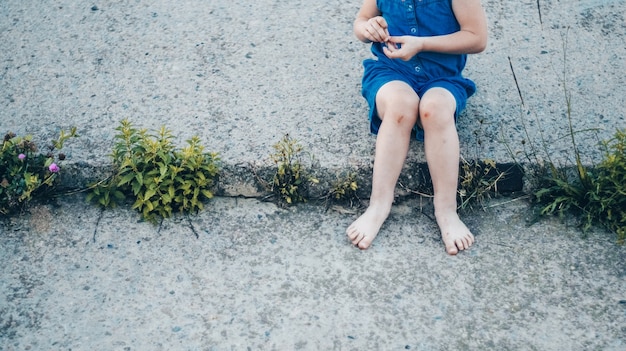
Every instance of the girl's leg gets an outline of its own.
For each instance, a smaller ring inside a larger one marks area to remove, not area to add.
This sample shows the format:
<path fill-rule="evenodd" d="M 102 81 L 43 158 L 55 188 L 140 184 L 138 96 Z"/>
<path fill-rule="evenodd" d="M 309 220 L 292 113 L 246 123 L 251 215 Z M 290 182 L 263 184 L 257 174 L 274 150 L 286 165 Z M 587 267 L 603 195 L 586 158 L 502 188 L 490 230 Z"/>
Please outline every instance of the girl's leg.
<path fill-rule="evenodd" d="M 458 171 L 460 154 L 459 147 L 459 140 L 454 119 L 454 115 L 456 108 L 456 101 L 454 97 L 448 90 L 441 88 L 431 88 L 423 96 L 419 107 L 420 115 L 420 123 L 424 130 L 425 138 L 424 143 L 425 153 L 434 189 L 434 198 L 435 216 L 448 254 L 455 255 L 460 250 L 464 250 L 470 247 L 474 241 L 474 237 L 458 216 L 456 198 L 458 183 Z"/>
<path fill-rule="evenodd" d="M 382 86 L 379 90 L 376 97 L 377 114 L 383 119 L 377 135 L 371 194 L 368 210 L 347 228 L 346 232 L 350 240 L 361 249 L 367 249 L 378 233 L 383 223 L 388 216 L 394 199 L 395 186 L 407 155 L 411 135 L 411 131 L 417 120 L 419 97 L 408 84 L 398 81 L 392 81 Z"/>

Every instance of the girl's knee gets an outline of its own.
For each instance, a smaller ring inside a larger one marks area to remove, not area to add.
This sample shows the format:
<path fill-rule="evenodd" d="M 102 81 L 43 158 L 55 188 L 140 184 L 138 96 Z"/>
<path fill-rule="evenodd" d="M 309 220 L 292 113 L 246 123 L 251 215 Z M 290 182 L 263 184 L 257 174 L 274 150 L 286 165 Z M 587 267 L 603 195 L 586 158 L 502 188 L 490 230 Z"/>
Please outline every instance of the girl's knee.
<path fill-rule="evenodd" d="M 419 109 L 420 121 L 425 128 L 430 124 L 443 125 L 454 124 L 454 116 L 456 108 L 456 101 L 453 95 L 443 88 L 432 88 L 425 94 L 420 102 Z"/>
<path fill-rule="evenodd" d="M 378 97 L 378 101 L 377 102 L 379 115 L 383 121 L 391 122 L 392 121 L 398 124 L 404 125 L 411 129 L 415 124 L 418 118 L 419 104 L 420 101 L 417 95 L 405 94 L 387 94 Z"/>
<path fill-rule="evenodd" d="M 411 124 L 411 129 L 417 120 L 418 114 L 418 108 L 416 103 L 415 106 L 407 105 L 402 105 L 392 106 L 385 109 L 385 111 L 381 117 L 383 120 L 390 119 L 400 124 L 406 123 Z"/>

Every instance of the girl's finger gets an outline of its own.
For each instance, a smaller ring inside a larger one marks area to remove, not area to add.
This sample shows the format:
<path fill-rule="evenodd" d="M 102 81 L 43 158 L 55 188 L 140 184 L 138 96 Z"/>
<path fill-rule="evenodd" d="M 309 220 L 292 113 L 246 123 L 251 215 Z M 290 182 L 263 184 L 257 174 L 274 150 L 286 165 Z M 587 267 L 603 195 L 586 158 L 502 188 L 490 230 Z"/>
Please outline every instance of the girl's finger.
<path fill-rule="evenodd" d="M 397 50 L 395 44 L 393 42 L 387 41 L 384 46 L 384 49 L 390 53 L 392 53 L 396 51 Z"/>
<path fill-rule="evenodd" d="M 383 17 L 378 16 L 368 20 L 369 27 L 371 27 L 371 31 L 368 27 L 368 31 L 377 42 L 382 42 L 386 41 L 389 37 L 389 35 L 387 27 L 387 23 Z"/>
<path fill-rule="evenodd" d="M 378 28 L 377 31 L 378 37 L 380 42 L 384 42 L 388 40 L 388 36 L 385 30 L 381 28 Z"/>
<path fill-rule="evenodd" d="M 385 45 L 384 47 L 383 45 L 383 51 L 386 56 L 390 58 L 394 58 L 395 52 L 390 49 L 389 45 Z"/>
<path fill-rule="evenodd" d="M 381 34 L 378 29 L 374 27 L 369 27 L 372 29 L 368 29 L 368 33 L 370 34 L 372 41 L 376 42 L 380 42 L 384 41 L 383 36 L 382 38 Z"/>
<path fill-rule="evenodd" d="M 386 30 L 388 26 L 386 21 L 382 16 L 378 16 L 373 19 L 378 23 L 380 27 Z"/>

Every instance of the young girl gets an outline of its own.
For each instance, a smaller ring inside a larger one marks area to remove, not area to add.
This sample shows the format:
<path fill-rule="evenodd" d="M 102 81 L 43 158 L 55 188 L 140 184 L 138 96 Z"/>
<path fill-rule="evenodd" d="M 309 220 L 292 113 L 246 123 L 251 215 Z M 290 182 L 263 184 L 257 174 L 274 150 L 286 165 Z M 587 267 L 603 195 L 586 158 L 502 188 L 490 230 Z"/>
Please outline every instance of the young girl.
<path fill-rule="evenodd" d="M 354 22 L 354 33 L 360 41 L 372 44 L 372 53 L 378 58 L 365 60 L 362 93 L 370 107 L 369 115 L 371 131 L 377 135 L 372 187 L 369 208 L 345 230 L 352 243 L 362 249 L 369 247 L 389 214 L 394 197 L 395 186 L 407 155 L 410 140 L 413 131 L 418 140 L 423 140 L 426 159 L 433 184 L 435 215 L 447 253 L 453 255 L 470 247 L 474 241 L 474 236 L 458 216 L 456 198 L 460 152 L 455 121 L 476 88 L 473 82 L 461 76 L 468 54 L 484 51 L 487 40 L 487 27 L 485 15 L 480 0 L 365 0 Z"/>

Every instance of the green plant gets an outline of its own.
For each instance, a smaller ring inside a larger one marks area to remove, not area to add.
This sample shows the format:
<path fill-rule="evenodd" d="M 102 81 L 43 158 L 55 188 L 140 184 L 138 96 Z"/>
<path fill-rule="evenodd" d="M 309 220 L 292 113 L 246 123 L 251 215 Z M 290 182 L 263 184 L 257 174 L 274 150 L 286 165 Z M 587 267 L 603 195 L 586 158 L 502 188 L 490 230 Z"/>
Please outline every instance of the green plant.
<path fill-rule="evenodd" d="M 538 215 L 557 215 L 562 216 L 566 213 L 573 213 L 578 216 L 584 233 L 594 224 L 599 224 L 616 233 L 618 237 L 618 242 L 623 243 L 626 239 L 626 129 L 618 130 L 612 139 L 600 143 L 606 148 L 604 158 L 595 166 L 584 166 L 576 139 L 576 133 L 594 131 L 595 129 L 574 131 L 574 126 L 571 96 L 567 83 L 567 39 L 565 35 L 563 43 L 563 71 L 562 84 L 566 107 L 566 114 L 568 121 L 568 133 L 564 136 L 570 139 L 575 159 L 575 170 L 556 166 L 550 156 L 549 143 L 542 131 L 541 120 L 537 118 L 538 127 L 543 154 L 538 151 L 530 137 L 523 118 L 521 119 L 527 140 L 522 140 L 524 154 L 529 162 L 536 162 L 531 171 L 536 175 L 537 183 L 533 185 L 532 201 L 539 205 Z M 520 89 L 515 78 L 522 106 L 525 106 Z M 507 145 L 510 154 L 515 159 L 514 151 Z"/>
<path fill-rule="evenodd" d="M 559 169 L 550 161 L 548 166 L 550 170 L 544 179 L 544 183 L 534 194 L 536 202 L 542 205 L 540 215 L 562 215 L 566 212 L 572 212 L 580 216 L 582 231 L 587 231 L 593 224 L 599 224 L 618 235 L 618 242 L 623 243 L 626 239 L 626 129 L 617 130 L 613 138 L 601 143 L 605 150 L 605 155 L 599 164 L 595 167 L 587 167 L 582 162 L 573 127 L 571 96 L 567 86 L 565 76 L 568 69 L 564 68 L 563 73 L 563 90 L 565 97 L 566 109 L 569 125 L 569 134 L 574 152 L 576 168 L 575 176 L 570 176 L 566 170 Z M 566 68 L 567 56 L 567 40 L 564 40 L 564 55 L 563 60 Z"/>
<path fill-rule="evenodd" d="M 314 184 L 319 183 L 317 179 L 307 173 L 302 162 L 303 147 L 297 141 L 286 134 L 280 141 L 273 145 L 275 152 L 269 156 L 277 167 L 277 169 L 272 181 L 271 190 L 274 195 L 283 203 L 289 205 L 301 202 L 306 202 L 308 196 L 309 184 Z"/>
<path fill-rule="evenodd" d="M 52 141 L 48 152 L 44 155 L 38 153 L 38 149 L 31 135 L 20 137 L 10 131 L 4 137 L 0 157 L 0 214 L 6 215 L 20 208 L 34 197 L 42 196 L 52 190 L 60 171 L 59 163 L 65 159 L 65 155 L 61 153 L 54 155 L 55 150 L 60 151 L 63 147 L 65 141 L 70 138 L 77 137 L 76 128 L 71 128 L 67 134 L 63 129 L 58 138 Z"/>
<path fill-rule="evenodd" d="M 626 129 L 616 131 L 614 138 L 604 143 L 607 149 L 607 154 L 597 168 L 597 174 L 595 178 L 597 197 L 599 200 L 595 207 L 595 218 L 599 218 L 600 220 L 608 229 L 616 232 L 618 236 L 618 240 L 623 243 L 626 239 Z"/>
<path fill-rule="evenodd" d="M 347 173 L 347 174 L 338 176 L 338 177 L 331 185 L 330 189 L 324 198 L 326 199 L 326 204 L 327 208 L 330 203 L 341 204 L 346 204 L 351 207 L 360 205 L 360 200 L 357 195 L 358 185 L 355 173 Z"/>
<path fill-rule="evenodd" d="M 577 178 L 572 179 L 563 171 L 553 172 L 546 181 L 546 185 L 535 192 L 536 201 L 543 205 L 540 212 L 543 215 L 563 214 L 567 212 L 572 212 L 580 216 L 582 228 L 586 231 L 594 224 L 599 224 L 618 234 L 618 241 L 623 243 L 626 238 L 626 129 L 617 131 L 612 139 L 603 143 L 606 149 L 606 153 L 602 161 L 594 168 L 585 167 L 578 161 Z"/>
<path fill-rule="evenodd" d="M 116 141 L 111 156 L 113 160 L 114 174 L 105 180 L 93 185 L 86 199 L 105 207 L 113 207 L 128 197 L 135 199 L 132 208 L 139 211 L 144 219 L 154 222 L 159 218 L 169 218 L 174 211 L 189 213 L 203 208 L 202 200 L 213 198 L 211 189 L 218 174 L 218 156 L 214 153 L 205 153 L 196 135 L 187 141 L 188 145 L 181 150 L 177 150 L 173 145 L 171 132 L 163 126 L 157 135 L 151 135 L 144 129 L 136 130 L 128 120 L 124 120 L 116 130 L 120 133 L 115 136 Z"/>
<path fill-rule="evenodd" d="M 496 193 L 498 182 L 503 178 L 505 174 L 497 170 L 495 161 L 489 159 L 482 161 L 474 160 L 468 161 L 461 156 L 461 163 L 459 175 L 459 184 L 457 193 L 460 200 L 459 209 L 464 209 L 471 208 L 474 203 L 483 204 L 484 201 L 490 198 L 492 193 Z"/>

